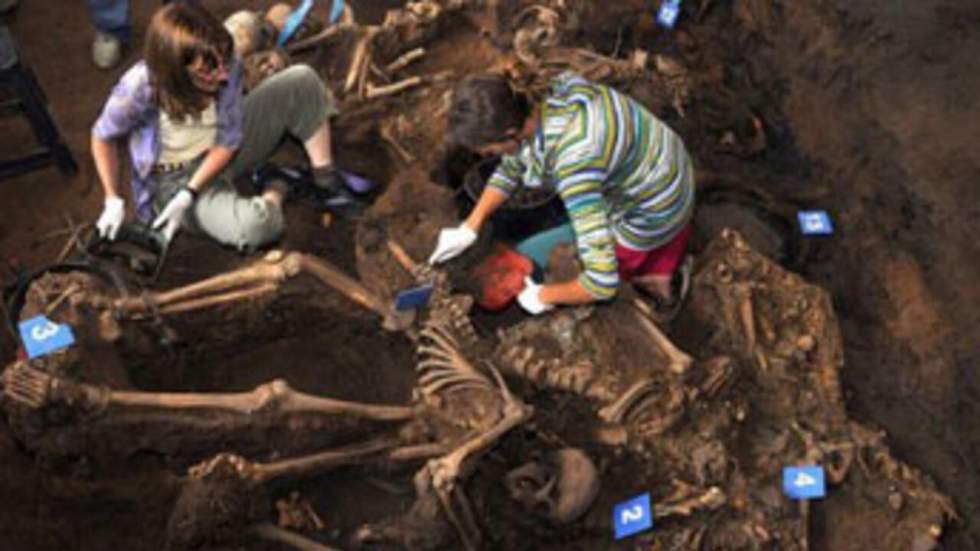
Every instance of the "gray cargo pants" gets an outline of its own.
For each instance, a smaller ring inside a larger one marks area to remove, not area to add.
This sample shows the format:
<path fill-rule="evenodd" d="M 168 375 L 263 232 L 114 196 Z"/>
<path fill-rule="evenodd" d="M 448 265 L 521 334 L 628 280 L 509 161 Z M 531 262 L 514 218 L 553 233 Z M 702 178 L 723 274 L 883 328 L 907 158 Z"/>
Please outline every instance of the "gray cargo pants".
<path fill-rule="evenodd" d="M 278 240 L 284 231 L 283 213 L 279 207 L 259 196 L 242 196 L 232 184 L 239 177 L 253 170 L 270 156 L 287 133 L 303 141 L 309 139 L 328 117 L 337 112 L 332 99 L 317 73 L 310 66 L 301 64 L 292 66 L 269 78 L 248 94 L 244 100 L 243 140 L 231 163 L 199 196 L 185 217 L 184 228 L 205 234 L 219 242 L 242 251 L 251 251 Z M 200 160 L 186 169 L 159 178 L 154 195 L 154 210 L 159 213 L 171 198 L 184 186 L 199 165 Z"/>

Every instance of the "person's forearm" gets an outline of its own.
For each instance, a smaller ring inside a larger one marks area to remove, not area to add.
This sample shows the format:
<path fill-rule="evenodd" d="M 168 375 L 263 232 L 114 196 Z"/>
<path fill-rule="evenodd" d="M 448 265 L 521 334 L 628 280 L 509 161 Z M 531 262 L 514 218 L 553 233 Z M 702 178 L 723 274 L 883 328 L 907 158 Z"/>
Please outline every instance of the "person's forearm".
<path fill-rule="evenodd" d="M 187 183 L 187 187 L 196 192 L 200 192 L 204 190 L 217 175 L 228 165 L 235 154 L 236 150 L 224 147 L 216 146 L 210 149 L 206 155 L 203 161 Z"/>
<path fill-rule="evenodd" d="M 595 297 L 584 288 L 577 278 L 567 282 L 552 284 L 548 284 L 541 287 L 539 298 L 546 304 L 564 305 L 587 304 L 596 301 Z"/>
<path fill-rule="evenodd" d="M 478 233 L 488 218 L 508 199 L 508 195 L 502 191 L 492 186 L 486 186 L 483 191 L 473 210 L 467 218 L 465 222 L 466 226 L 475 232 Z"/>
<path fill-rule="evenodd" d="M 106 197 L 119 197 L 119 145 L 113 141 L 102 140 L 94 135 L 91 138 L 91 150 L 98 176 Z"/>

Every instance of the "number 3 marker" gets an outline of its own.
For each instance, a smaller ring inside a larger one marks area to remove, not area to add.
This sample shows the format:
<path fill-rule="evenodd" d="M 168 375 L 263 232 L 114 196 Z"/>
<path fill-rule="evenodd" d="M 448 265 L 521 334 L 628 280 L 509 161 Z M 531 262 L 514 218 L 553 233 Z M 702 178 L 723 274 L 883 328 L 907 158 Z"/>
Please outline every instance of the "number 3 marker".
<path fill-rule="evenodd" d="M 66 324 L 59 324 L 47 319 L 43 314 L 19 323 L 19 331 L 28 359 L 36 358 L 67 347 L 74 343 L 74 335 L 70 326 Z"/>
<path fill-rule="evenodd" d="M 31 328 L 31 336 L 37 341 L 43 341 L 52 337 L 58 333 L 59 329 L 58 325 L 48 320 L 44 325 L 36 325 Z"/>

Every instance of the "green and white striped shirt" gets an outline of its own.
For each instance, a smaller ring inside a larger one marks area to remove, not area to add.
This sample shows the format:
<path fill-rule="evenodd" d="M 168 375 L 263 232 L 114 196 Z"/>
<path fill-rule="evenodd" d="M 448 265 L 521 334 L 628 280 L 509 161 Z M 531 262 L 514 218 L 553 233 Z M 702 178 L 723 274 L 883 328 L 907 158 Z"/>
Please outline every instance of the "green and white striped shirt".
<path fill-rule="evenodd" d="M 645 251 L 664 245 L 682 229 L 692 216 L 694 204 L 694 176 L 691 160 L 679 136 L 636 101 L 606 86 L 590 82 L 573 73 L 564 73 L 552 80 L 550 93 L 543 103 L 538 128 L 533 138 L 525 141 L 514 155 L 505 156 L 488 183 L 509 195 L 520 185 L 531 187 L 555 186 L 564 203 L 576 235 L 578 254 L 585 266 L 580 282 L 595 298 L 608 299 L 615 295 L 619 280 L 615 249 L 616 242 L 631 249 Z"/>

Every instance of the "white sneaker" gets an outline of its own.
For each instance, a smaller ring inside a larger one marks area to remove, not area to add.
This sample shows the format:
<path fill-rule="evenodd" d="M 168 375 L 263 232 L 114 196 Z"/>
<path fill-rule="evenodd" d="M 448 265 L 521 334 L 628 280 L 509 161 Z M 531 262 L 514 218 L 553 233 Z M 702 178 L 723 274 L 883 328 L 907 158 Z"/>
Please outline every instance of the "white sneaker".
<path fill-rule="evenodd" d="M 111 34 L 97 32 L 92 47 L 92 58 L 94 63 L 98 68 L 106 70 L 114 67 L 119 64 L 122 58 L 122 44 L 120 40 Z"/>
<path fill-rule="evenodd" d="M 0 12 L 5 12 L 12 9 L 18 5 L 19 0 L 0 0 Z"/>

